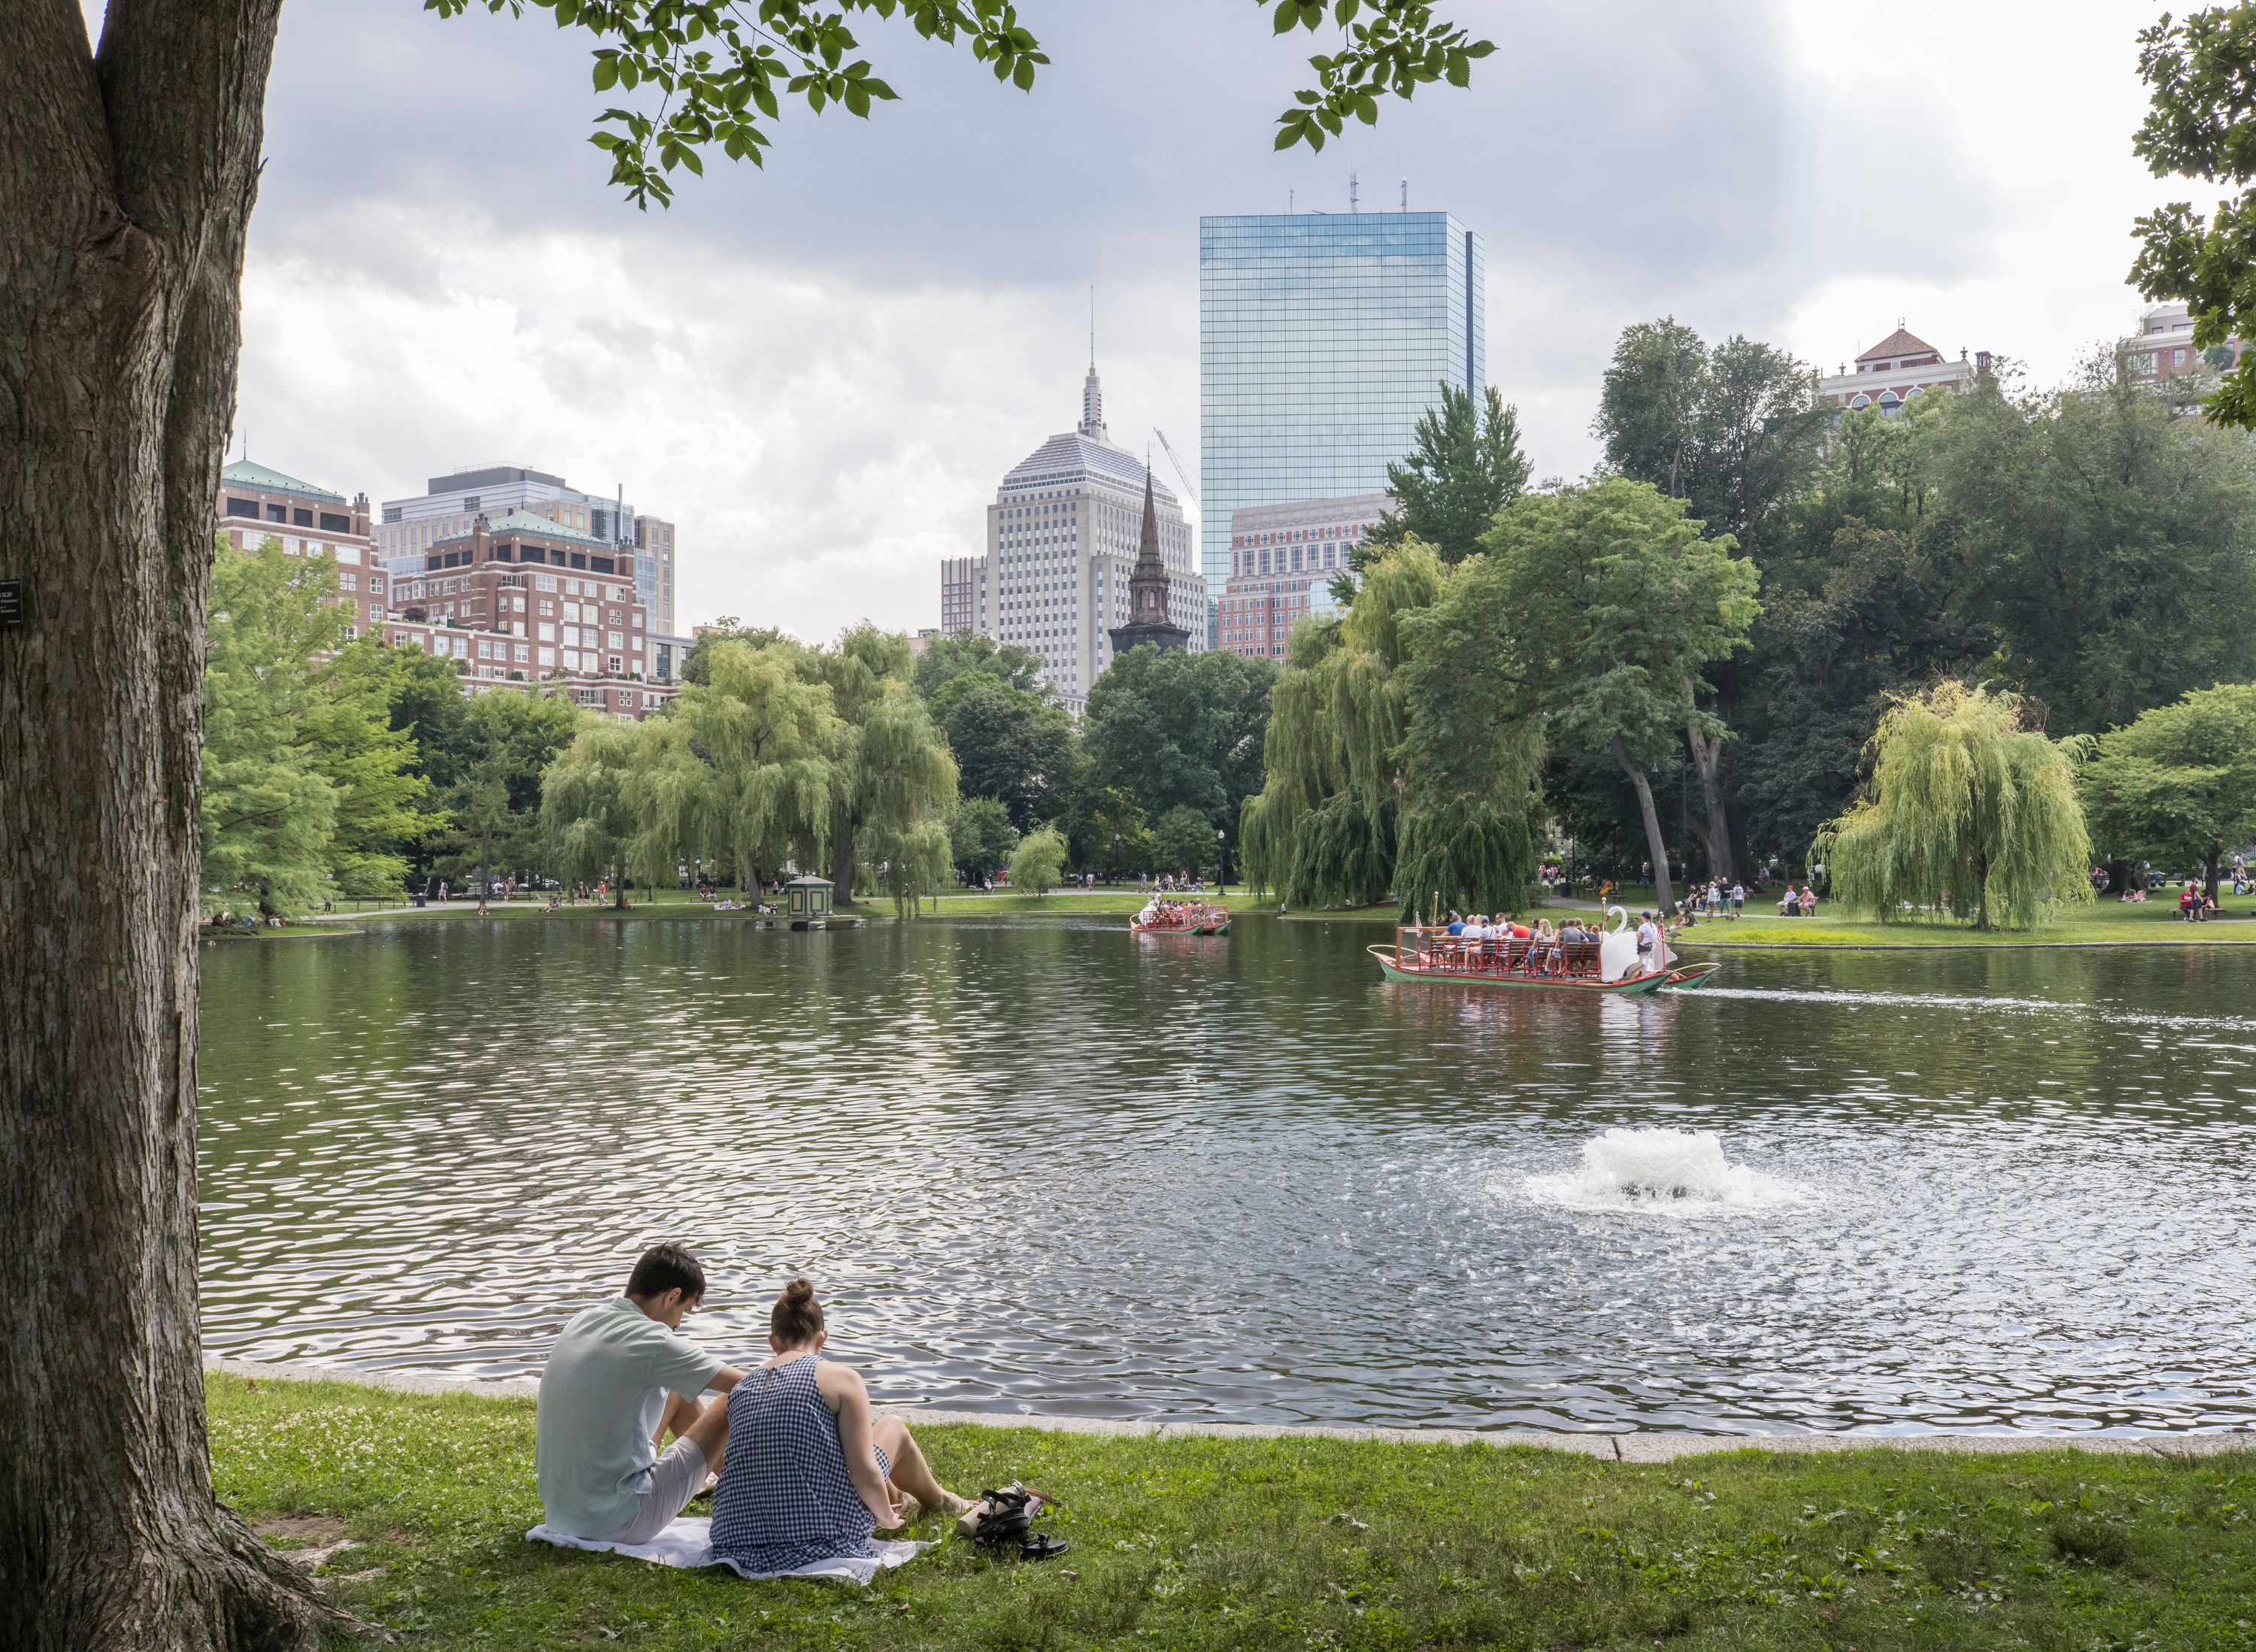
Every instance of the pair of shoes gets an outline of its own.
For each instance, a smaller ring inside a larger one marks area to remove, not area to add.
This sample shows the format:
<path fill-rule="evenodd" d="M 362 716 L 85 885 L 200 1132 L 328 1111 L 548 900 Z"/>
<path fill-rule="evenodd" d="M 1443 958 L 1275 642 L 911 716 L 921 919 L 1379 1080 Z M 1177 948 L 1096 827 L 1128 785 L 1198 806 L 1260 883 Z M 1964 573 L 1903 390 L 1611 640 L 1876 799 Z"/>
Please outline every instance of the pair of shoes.
<path fill-rule="evenodd" d="M 1009 1488 L 983 1490 L 979 1500 L 960 1516 L 957 1529 L 981 1548 L 993 1550 L 1015 1549 L 1019 1558 L 1030 1561 L 1048 1560 L 1068 1551 L 1067 1541 L 1031 1531 L 1032 1523 L 1053 1501 L 1016 1481 Z"/>

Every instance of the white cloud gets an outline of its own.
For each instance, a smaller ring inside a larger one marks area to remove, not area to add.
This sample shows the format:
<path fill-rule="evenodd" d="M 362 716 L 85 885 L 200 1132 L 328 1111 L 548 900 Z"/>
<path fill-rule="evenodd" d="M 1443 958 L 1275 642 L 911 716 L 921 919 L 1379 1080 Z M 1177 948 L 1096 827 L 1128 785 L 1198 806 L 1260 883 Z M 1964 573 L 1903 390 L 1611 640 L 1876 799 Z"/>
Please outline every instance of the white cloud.
<path fill-rule="evenodd" d="M 716 164 L 670 214 L 638 215 L 610 192 L 586 134 L 585 44 L 547 27 L 328 0 L 293 0 L 268 102 L 269 165 L 248 272 L 240 423 L 258 458 L 342 489 L 394 497 L 460 463 L 503 458 L 543 466 L 679 521 L 684 621 L 729 612 L 820 638 L 861 617 L 909 628 L 937 620 L 937 559 L 975 547 L 999 475 L 1076 414 L 1088 283 L 1099 286 L 1101 363 L 1115 439 L 1140 448 L 1155 422 L 1197 463 L 1196 216 L 1343 198 L 1352 168 L 1369 206 L 1391 207 L 1406 176 L 1415 208 L 1448 207 L 1488 241 L 1490 375 L 1519 406 L 1538 475 L 1584 469 L 1598 375 L 1621 327 L 1669 312 L 1712 337 L 1745 330 L 1829 367 L 1904 318 L 1934 344 L 2005 351 L 2057 378 L 2087 344 L 2129 328 L 2130 217 L 2168 194 L 2128 155 L 2141 107 L 2132 37 L 2155 7 L 1903 0 L 1886 8 L 1720 0 L 1695 11 L 1652 0 L 1566 12 L 1459 0 L 1465 16 L 1501 43 L 1469 95 L 1430 91 L 1320 156 L 1271 154 L 1267 124 L 1317 40 L 1280 47 L 1251 0 L 1139 0 L 1132 6 L 1026 5 L 1058 61 L 1029 97 L 1004 89 L 963 59 L 872 25 L 864 32 L 905 99 L 871 121 L 786 119 L 768 171 Z"/>

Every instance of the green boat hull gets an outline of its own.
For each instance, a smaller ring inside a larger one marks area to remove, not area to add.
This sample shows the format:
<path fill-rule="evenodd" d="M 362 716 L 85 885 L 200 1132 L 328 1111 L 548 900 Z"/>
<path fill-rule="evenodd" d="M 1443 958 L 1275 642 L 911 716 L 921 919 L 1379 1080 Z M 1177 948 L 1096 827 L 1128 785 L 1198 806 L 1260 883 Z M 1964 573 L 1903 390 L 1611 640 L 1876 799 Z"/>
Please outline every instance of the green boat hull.
<path fill-rule="evenodd" d="M 1427 982 L 1571 993 L 1627 995 L 1650 994 L 1671 984 L 1671 971 L 1607 982 L 1589 978 L 1564 979 L 1539 977 L 1492 975 L 1470 972 L 1413 971 L 1399 968 L 1388 950 L 1374 946 L 1370 950 L 1389 981 Z"/>

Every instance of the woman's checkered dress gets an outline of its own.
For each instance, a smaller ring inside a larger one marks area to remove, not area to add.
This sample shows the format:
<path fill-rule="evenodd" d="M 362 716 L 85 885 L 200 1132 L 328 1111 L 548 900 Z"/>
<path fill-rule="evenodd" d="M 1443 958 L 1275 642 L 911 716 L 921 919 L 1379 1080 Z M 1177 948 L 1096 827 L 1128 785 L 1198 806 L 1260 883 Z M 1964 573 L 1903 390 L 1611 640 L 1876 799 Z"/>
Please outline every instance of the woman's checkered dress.
<path fill-rule="evenodd" d="M 816 1380 L 816 1356 L 811 1354 L 786 1365 L 749 1372 L 729 1396 L 729 1436 L 709 1530 L 715 1555 L 755 1572 L 785 1571 L 826 1559 L 871 1557 L 875 1521 L 851 1483 L 840 1439 L 837 1418 L 823 1401 Z M 889 1475 L 891 1466 L 883 1451 L 872 1446 L 880 1472 Z"/>

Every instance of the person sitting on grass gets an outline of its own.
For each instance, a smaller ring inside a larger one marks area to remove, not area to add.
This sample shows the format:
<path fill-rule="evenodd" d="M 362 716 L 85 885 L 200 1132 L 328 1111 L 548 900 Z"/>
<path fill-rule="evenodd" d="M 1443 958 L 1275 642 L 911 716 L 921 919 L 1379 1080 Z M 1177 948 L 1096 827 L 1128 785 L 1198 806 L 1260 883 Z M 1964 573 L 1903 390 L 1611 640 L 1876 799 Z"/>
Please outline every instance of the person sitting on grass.
<path fill-rule="evenodd" d="M 771 1311 L 771 1359 L 735 1387 L 729 1400 L 730 1450 L 716 1493 L 710 1532 L 714 1555 L 752 1573 L 786 1572 L 827 1559 L 871 1557 L 874 1532 L 904 1526 L 920 1509 L 953 1517 L 973 1506 L 939 1484 L 905 1423 L 896 1417 L 872 1418 L 865 1382 L 855 1370 L 819 1358 L 828 1338 L 821 1309 L 807 1280 L 789 1281 Z"/>
<path fill-rule="evenodd" d="M 699 1405 L 699 1396 L 709 1387 L 726 1396 L 744 1373 L 677 1333 L 681 1319 L 701 1303 L 707 1285 L 702 1268 L 684 1246 L 666 1242 L 646 1251 L 633 1267 L 624 1295 L 580 1311 L 565 1325 L 541 1376 L 536 1419 L 536 1470 L 547 1525 L 566 1536 L 630 1544 L 649 1543 L 673 1520 L 723 1465 L 729 1427 L 725 1398 Z M 661 1456 L 656 1446 L 668 1431 L 676 1437 Z"/>

